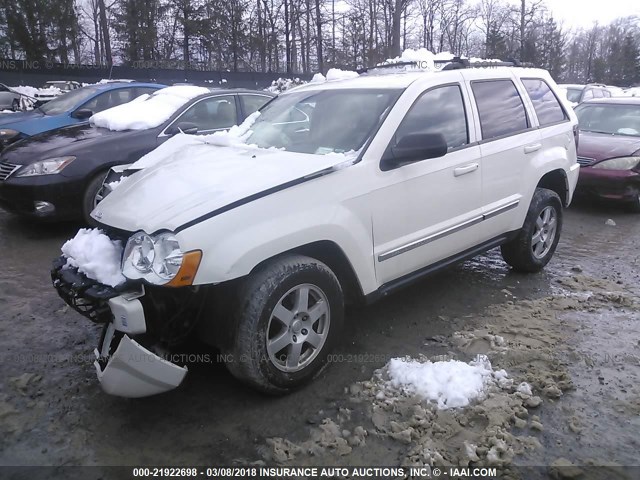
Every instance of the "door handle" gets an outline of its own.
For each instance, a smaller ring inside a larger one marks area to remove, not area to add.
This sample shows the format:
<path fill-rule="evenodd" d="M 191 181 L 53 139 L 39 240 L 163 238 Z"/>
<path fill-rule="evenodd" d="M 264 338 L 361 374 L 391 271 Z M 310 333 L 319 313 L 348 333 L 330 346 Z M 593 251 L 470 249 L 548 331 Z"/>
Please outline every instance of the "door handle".
<path fill-rule="evenodd" d="M 534 144 L 528 145 L 524 147 L 524 153 L 526 154 L 535 152 L 541 149 L 542 145 L 541 143 L 538 143 Z"/>
<path fill-rule="evenodd" d="M 456 177 L 470 173 L 478 169 L 479 165 L 478 163 L 474 163 L 472 164 L 466 165 L 461 167 L 455 168 L 453 172 L 455 177 Z"/>

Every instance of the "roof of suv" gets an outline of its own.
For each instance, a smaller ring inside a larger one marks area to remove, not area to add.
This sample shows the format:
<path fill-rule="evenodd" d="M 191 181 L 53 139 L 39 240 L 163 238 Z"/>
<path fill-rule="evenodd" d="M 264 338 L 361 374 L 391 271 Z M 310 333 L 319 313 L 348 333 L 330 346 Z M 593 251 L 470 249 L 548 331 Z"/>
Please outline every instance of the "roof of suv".
<path fill-rule="evenodd" d="M 312 81 L 306 84 L 291 89 L 284 93 L 321 89 L 364 88 L 397 89 L 406 88 L 414 82 L 418 80 L 423 79 L 427 76 L 432 76 L 435 78 L 439 75 L 456 72 L 472 71 L 467 69 L 459 69 L 461 70 L 413 71 L 405 71 L 377 73 L 363 73 L 356 77 L 316 82 Z M 520 76 L 529 75 L 540 76 L 543 71 L 546 75 L 546 70 L 532 68 L 512 67 L 486 67 L 481 70 L 495 72 L 496 77 L 501 77 L 508 76 L 513 72 L 517 72 Z"/>

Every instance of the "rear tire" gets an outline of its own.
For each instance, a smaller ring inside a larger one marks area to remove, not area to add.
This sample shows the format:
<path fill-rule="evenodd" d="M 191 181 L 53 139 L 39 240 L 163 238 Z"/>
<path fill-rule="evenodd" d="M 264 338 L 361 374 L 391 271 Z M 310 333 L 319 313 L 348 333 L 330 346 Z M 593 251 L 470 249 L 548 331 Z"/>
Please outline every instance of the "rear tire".
<path fill-rule="evenodd" d="M 236 330 L 227 367 L 235 377 L 254 388 L 269 394 L 284 394 L 302 386 L 318 374 L 328 361 L 328 354 L 334 346 L 342 326 L 344 313 L 343 296 L 341 286 L 333 272 L 323 262 L 301 255 L 290 255 L 276 258 L 254 273 L 238 288 L 234 320 Z"/>
<path fill-rule="evenodd" d="M 524 223 L 516 238 L 502 245 L 501 252 L 504 260 L 515 270 L 530 273 L 538 272 L 549 262 L 555 251 L 560 237 L 563 217 L 562 203 L 557 193 L 551 190 L 542 188 L 536 188 Z"/>
<path fill-rule="evenodd" d="M 104 181 L 107 175 L 107 172 L 101 172 L 92 178 L 85 191 L 83 199 L 82 210 L 83 219 L 86 224 L 92 226 L 96 226 L 96 222 L 90 215 L 97 203 L 96 196 L 101 189 Z"/>

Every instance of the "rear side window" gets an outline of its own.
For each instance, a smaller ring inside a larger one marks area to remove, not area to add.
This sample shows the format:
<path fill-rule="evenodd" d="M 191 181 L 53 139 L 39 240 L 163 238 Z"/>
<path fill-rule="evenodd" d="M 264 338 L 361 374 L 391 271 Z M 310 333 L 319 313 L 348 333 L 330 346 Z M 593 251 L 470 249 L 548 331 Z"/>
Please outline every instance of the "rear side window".
<path fill-rule="evenodd" d="M 467 121 L 461 91 L 459 85 L 449 85 L 430 90 L 423 94 L 410 109 L 400 125 L 396 133 L 396 141 L 407 134 L 424 133 L 442 134 L 447 142 L 449 150 L 468 144 Z"/>
<path fill-rule="evenodd" d="M 245 117 L 250 115 L 261 108 L 264 104 L 271 100 L 271 97 L 258 95 L 240 95 L 241 100 L 243 105 Z"/>
<path fill-rule="evenodd" d="M 521 79 L 533 104 L 540 125 L 544 126 L 563 121 L 567 119 L 566 115 L 553 92 L 545 81 L 541 79 Z"/>
<path fill-rule="evenodd" d="M 524 105 L 520 96 L 512 80 L 492 80 L 472 82 L 472 87 L 479 113 L 482 135 L 485 140 L 516 133 L 527 129 L 529 125 Z"/>

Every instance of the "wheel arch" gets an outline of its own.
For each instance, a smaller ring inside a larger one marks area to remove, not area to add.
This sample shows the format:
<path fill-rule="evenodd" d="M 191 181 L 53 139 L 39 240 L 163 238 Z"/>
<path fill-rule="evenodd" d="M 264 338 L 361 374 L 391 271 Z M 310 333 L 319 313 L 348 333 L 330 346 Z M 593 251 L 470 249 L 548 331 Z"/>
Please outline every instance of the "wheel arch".
<path fill-rule="evenodd" d="M 568 178 L 566 173 L 563 169 L 559 168 L 544 174 L 537 184 L 536 188 L 545 188 L 554 191 L 560 198 L 563 206 L 567 207 L 570 200 L 570 191 Z"/>
<path fill-rule="evenodd" d="M 264 260 L 259 263 L 252 269 L 251 274 L 258 270 L 268 263 L 279 257 L 294 254 L 298 254 L 310 257 L 323 263 L 329 267 L 335 274 L 343 290 L 346 304 L 361 304 L 364 300 L 364 293 L 361 285 L 354 268 L 342 248 L 334 242 L 330 240 L 322 240 L 295 247 Z"/>

